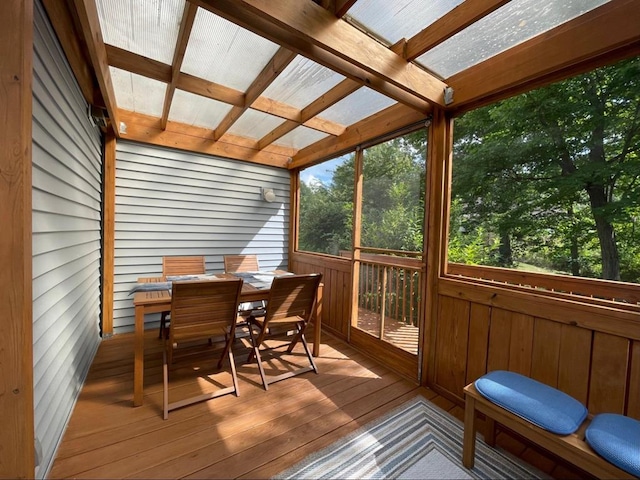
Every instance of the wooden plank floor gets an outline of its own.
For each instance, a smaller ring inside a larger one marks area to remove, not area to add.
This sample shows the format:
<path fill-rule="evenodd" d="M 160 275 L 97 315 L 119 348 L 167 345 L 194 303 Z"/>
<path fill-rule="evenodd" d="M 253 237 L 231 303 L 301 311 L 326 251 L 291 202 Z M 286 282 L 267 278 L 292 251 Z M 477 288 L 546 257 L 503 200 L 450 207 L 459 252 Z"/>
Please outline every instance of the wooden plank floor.
<path fill-rule="evenodd" d="M 256 364 L 244 364 L 247 352 L 239 340 L 236 355 L 241 396 L 228 395 L 171 412 L 167 421 L 162 419 L 161 343 L 155 331 L 148 331 L 145 340 L 145 391 L 144 406 L 132 408 L 133 374 L 133 336 L 127 333 L 102 342 L 76 406 L 50 473 L 50 478 L 268 478 L 417 395 L 423 395 L 461 420 L 463 409 L 448 400 L 397 375 L 329 335 L 323 335 L 321 354 L 317 361 L 320 374 L 308 373 L 271 385 L 266 393 L 261 386 Z M 557 478 L 585 478 L 581 474 L 559 464 L 502 432 L 498 438 L 500 445 Z M 193 363 L 188 363 L 189 368 L 176 371 L 171 377 L 170 400 L 229 381 L 229 375 L 220 373 L 207 380 L 194 381 Z M 268 362 L 267 373 L 279 366 L 275 362 Z"/>

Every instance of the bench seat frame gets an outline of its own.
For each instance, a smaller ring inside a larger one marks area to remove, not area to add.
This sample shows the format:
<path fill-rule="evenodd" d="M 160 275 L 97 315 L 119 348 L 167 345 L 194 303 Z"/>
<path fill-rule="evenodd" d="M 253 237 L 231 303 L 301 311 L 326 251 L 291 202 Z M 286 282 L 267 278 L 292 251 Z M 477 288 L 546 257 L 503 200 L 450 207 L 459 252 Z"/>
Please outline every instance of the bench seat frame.
<path fill-rule="evenodd" d="M 495 447 L 496 433 L 496 422 L 515 432 L 561 458 L 594 475 L 599 478 L 634 479 L 636 477 L 620 469 L 597 454 L 585 441 L 585 432 L 593 416 L 589 415 L 576 432 L 570 435 L 563 436 L 550 432 L 539 427 L 495 404 L 480 394 L 472 382 L 464 388 L 465 402 L 463 453 L 463 465 L 467 468 L 473 468 L 475 456 L 476 428 L 476 413 L 480 412 L 486 416 L 486 424 L 485 441 L 490 447 Z"/>

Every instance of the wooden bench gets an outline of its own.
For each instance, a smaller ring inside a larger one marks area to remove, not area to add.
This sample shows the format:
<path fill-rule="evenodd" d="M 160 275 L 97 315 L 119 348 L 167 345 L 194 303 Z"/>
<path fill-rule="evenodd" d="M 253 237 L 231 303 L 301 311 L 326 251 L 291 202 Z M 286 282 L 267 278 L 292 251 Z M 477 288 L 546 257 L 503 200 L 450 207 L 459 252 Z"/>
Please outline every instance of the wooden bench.
<path fill-rule="evenodd" d="M 535 425 L 495 404 L 480 394 L 473 383 L 464 387 L 465 403 L 463 453 L 463 465 L 467 468 L 473 468 L 475 456 L 476 426 L 476 411 L 486 415 L 486 423 L 485 442 L 490 446 L 495 447 L 495 426 L 496 422 L 517 433 L 547 450 L 599 478 L 632 479 L 636 477 L 620 469 L 597 454 L 585 441 L 585 432 L 593 416 L 588 416 L 575 433 L 566 436 L 554 434 Z"/>

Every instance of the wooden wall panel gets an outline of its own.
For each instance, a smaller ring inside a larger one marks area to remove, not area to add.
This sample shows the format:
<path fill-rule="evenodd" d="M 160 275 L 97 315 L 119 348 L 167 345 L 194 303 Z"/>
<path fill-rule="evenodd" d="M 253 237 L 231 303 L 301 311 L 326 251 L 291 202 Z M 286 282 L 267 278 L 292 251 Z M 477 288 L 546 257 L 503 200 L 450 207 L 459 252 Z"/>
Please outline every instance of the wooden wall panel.
<path fill-rule="evenodd" d="M 466 378 L 466 374 L 468 339 L 470 307 L 469 302 L 443 296 L 439 302 L 438 313 L 439 318 L 447 318 L 448 322 L 440 322 L 436 331 L 436 349 L 442 353 L 437 358 L 435 369 L 437 383 L 461 396 Z"/>
<path fill-rule="evenodd" d="M 621 337 L 595 332 L 593 339 L 593 345 L 591 369 L 591 379 L 589 393 L 588 409 L 593 414 L 603 412 L 624 413 L 627 384 L 627 378 L 630 344 L 629 340 Z"/>
<path fill-rule="evenodd" d="M 512 322 L 509 353 L 509 370 L 515 372 L 520 373 L 526 376 L 530 376 L 533 338 L 534 319 L 531 315 L 515 314 L 512 317 Z"/>
<path fill-rule="evenodd" d="M 561 324 L 549 321 L 544 319 L 536 318 L 534 326 L 532 353 L 531 377 L 543 383 L 557 388 L 558 384 L 558 371 L 560 354 L 561 336 Z"/>
<path fill-rule="evenodd" d="M 487 372 L 487 359 L 488 353 L 489 331 L 491 312 L 491 307 L 486 306 L 473 303 L 470 308 L 469 329 L 467 357 L 467 371 L 465 383 L 470 383 Z"/>
<path fill-rule="evenodd" d="M 561 325 L 561 332 L 560 355 L 558 371 L 558 388 L 577 399 L 586 405 L 587 401 L 589 380 L 589 374 L 591 362 L 591 351 L 592 331 L 569 325 Z"/>
<path fill-rule="evenodd" d="M 512 322 L 512 313 L 506 310 L 493 308 L 491 316 L 491 325 L 489 335 L 489 343 L 487 365 L 487 371 L 500 370 L 508 370 L 509 366 L 509 357 Z"/>
<path fill-rule="evenodd" d="M 631 359 L 629 381 L 629 389 L 627 402 L 626 415 L 633 417 L 640 420 L 640 342 L 634 341 L 631 348 Z"/>

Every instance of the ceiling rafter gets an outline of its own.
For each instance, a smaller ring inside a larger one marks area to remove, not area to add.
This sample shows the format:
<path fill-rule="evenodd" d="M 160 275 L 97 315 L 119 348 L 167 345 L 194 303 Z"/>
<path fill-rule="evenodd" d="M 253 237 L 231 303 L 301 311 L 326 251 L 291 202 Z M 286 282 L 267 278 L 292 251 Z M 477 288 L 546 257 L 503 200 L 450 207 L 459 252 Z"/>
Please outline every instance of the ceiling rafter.
<path fill-rule="evenodd" d="M 636 0 L 612 0 L 605 4 L 457 74 L 447 79 L 456 91 L 456 105 L 465 110 L 515 94 L 578 74 L 604 64 L 604 59 L 611 61 L 636 55 L 640 49 L 640 23 L 634 20 L 640 17 L 640 3 Z"/>
<path fill-rule="evenodd" d="M 444 95 L 445 83 L 418 67 L 410 63 L 364 33 L 309 0 L 280 0 L 276 2 L 265 0 L 190 0 L 202 7 L 232 22 L 288 48 L 347 77 L 359 82 L 395 100 L 421 112 L 430 111 L 430 104 L 445 106 Z"/>
<path fill-rule="evenodd" d="M 465 0 L 446 14 L 418 33 L 401 44 L 400 48 L 402 52 L 395 52 L 401 55 L 408 61 L 412 61 L 436 46 L 472 24 L 496 10 L 511 0 Z M 392 50 L 399 49 L 395 45 Z"/>
<path fill-rule="evenodd" d="M 296 56 L 296 53 L 281 47 L 278 50 L 260 73 L 254 80 L 245 93 L 244 103 L 240 106 L 234 106 L 216 128 L 214 132 L 214 139 L 217 140 L 223 136 L 226 132 L 277 77 Z"/>
<path fill-rule="evenodd" d="M 170 83 L 172 76 L 172 66 L 107 44 L 106 48 L 109 65 L 133 73 L 166 83 Z M 343 125 L 320 118 L 310 118 L 304 122 L 301 120 L 303 111 L 292 106 L 264 97 L 259 97 L 250 105 L 253 109 L 304 125 L 319 131 L 335 135 L 345 129 Z M 176 88 L 182 90 L 239 107 L 244 107 L 246 94 L 241 91 L 180 72 L 176 81 Z"/>
<path fill-rule="evenodd" d="M 190 35 L 198 8 L 193 3 L 186 2 L 174 53 L 171 72 L 171 79 L 166 89 L 161 120 L 161 125 L 164 130 L 166 127 L 171 106 L 176 87 L 180 73 L 181 68 Z"/>
<path fill-rule="evenodd" d="M 307 126 L 311 126 L 310 121 L 324 110 L 341 100 L 361 87 L 361 85 L 349 79 L 345 79 L 337 85 L 318 98 L 306 107 L 301 110 L 299 123 L 305 124 Z M 272 143 L 297 127 L 299 124 L 290 121 L 284 123 L 275 129 L 268 133 L 258 142 L 258 147 L 263 148 Z M 341 134 L 344 128 L 337 134 Z"/>
<path fill-rule="evenodd" d="M 324 8 L 332 13 L 339 18 L 343 17 L 347 12 L 358 0 L 320 0 L 319 4 Z"/>
<path fill-rule="evenodd" d="M 96 7 L 95 0 L 74 0 L 77 16 L 87 48 L 93 69 L 96 73 L 97 81 L 101 91 L 109 118 L 111 127 L 116 136 L 120 137 L 119 127 L 120 123 L 119 120 L 116 99 L 108 63 L 106 49 L 101 31 L 98 13 Z"/>
<path fill-rule="evenodd" d="M 426 115 L 416 111 L 402 104 L 395 104 L 356 123 L 346 128 L 344 133 L 337 137 L 328 137 L 300 150 L 293 156 L 292 161 L 288 165 L 289 169 L 303 168 L 312 165 L 330 157 L 338 155 L 353 149 L 361 144 L 425 119 Z"/>

